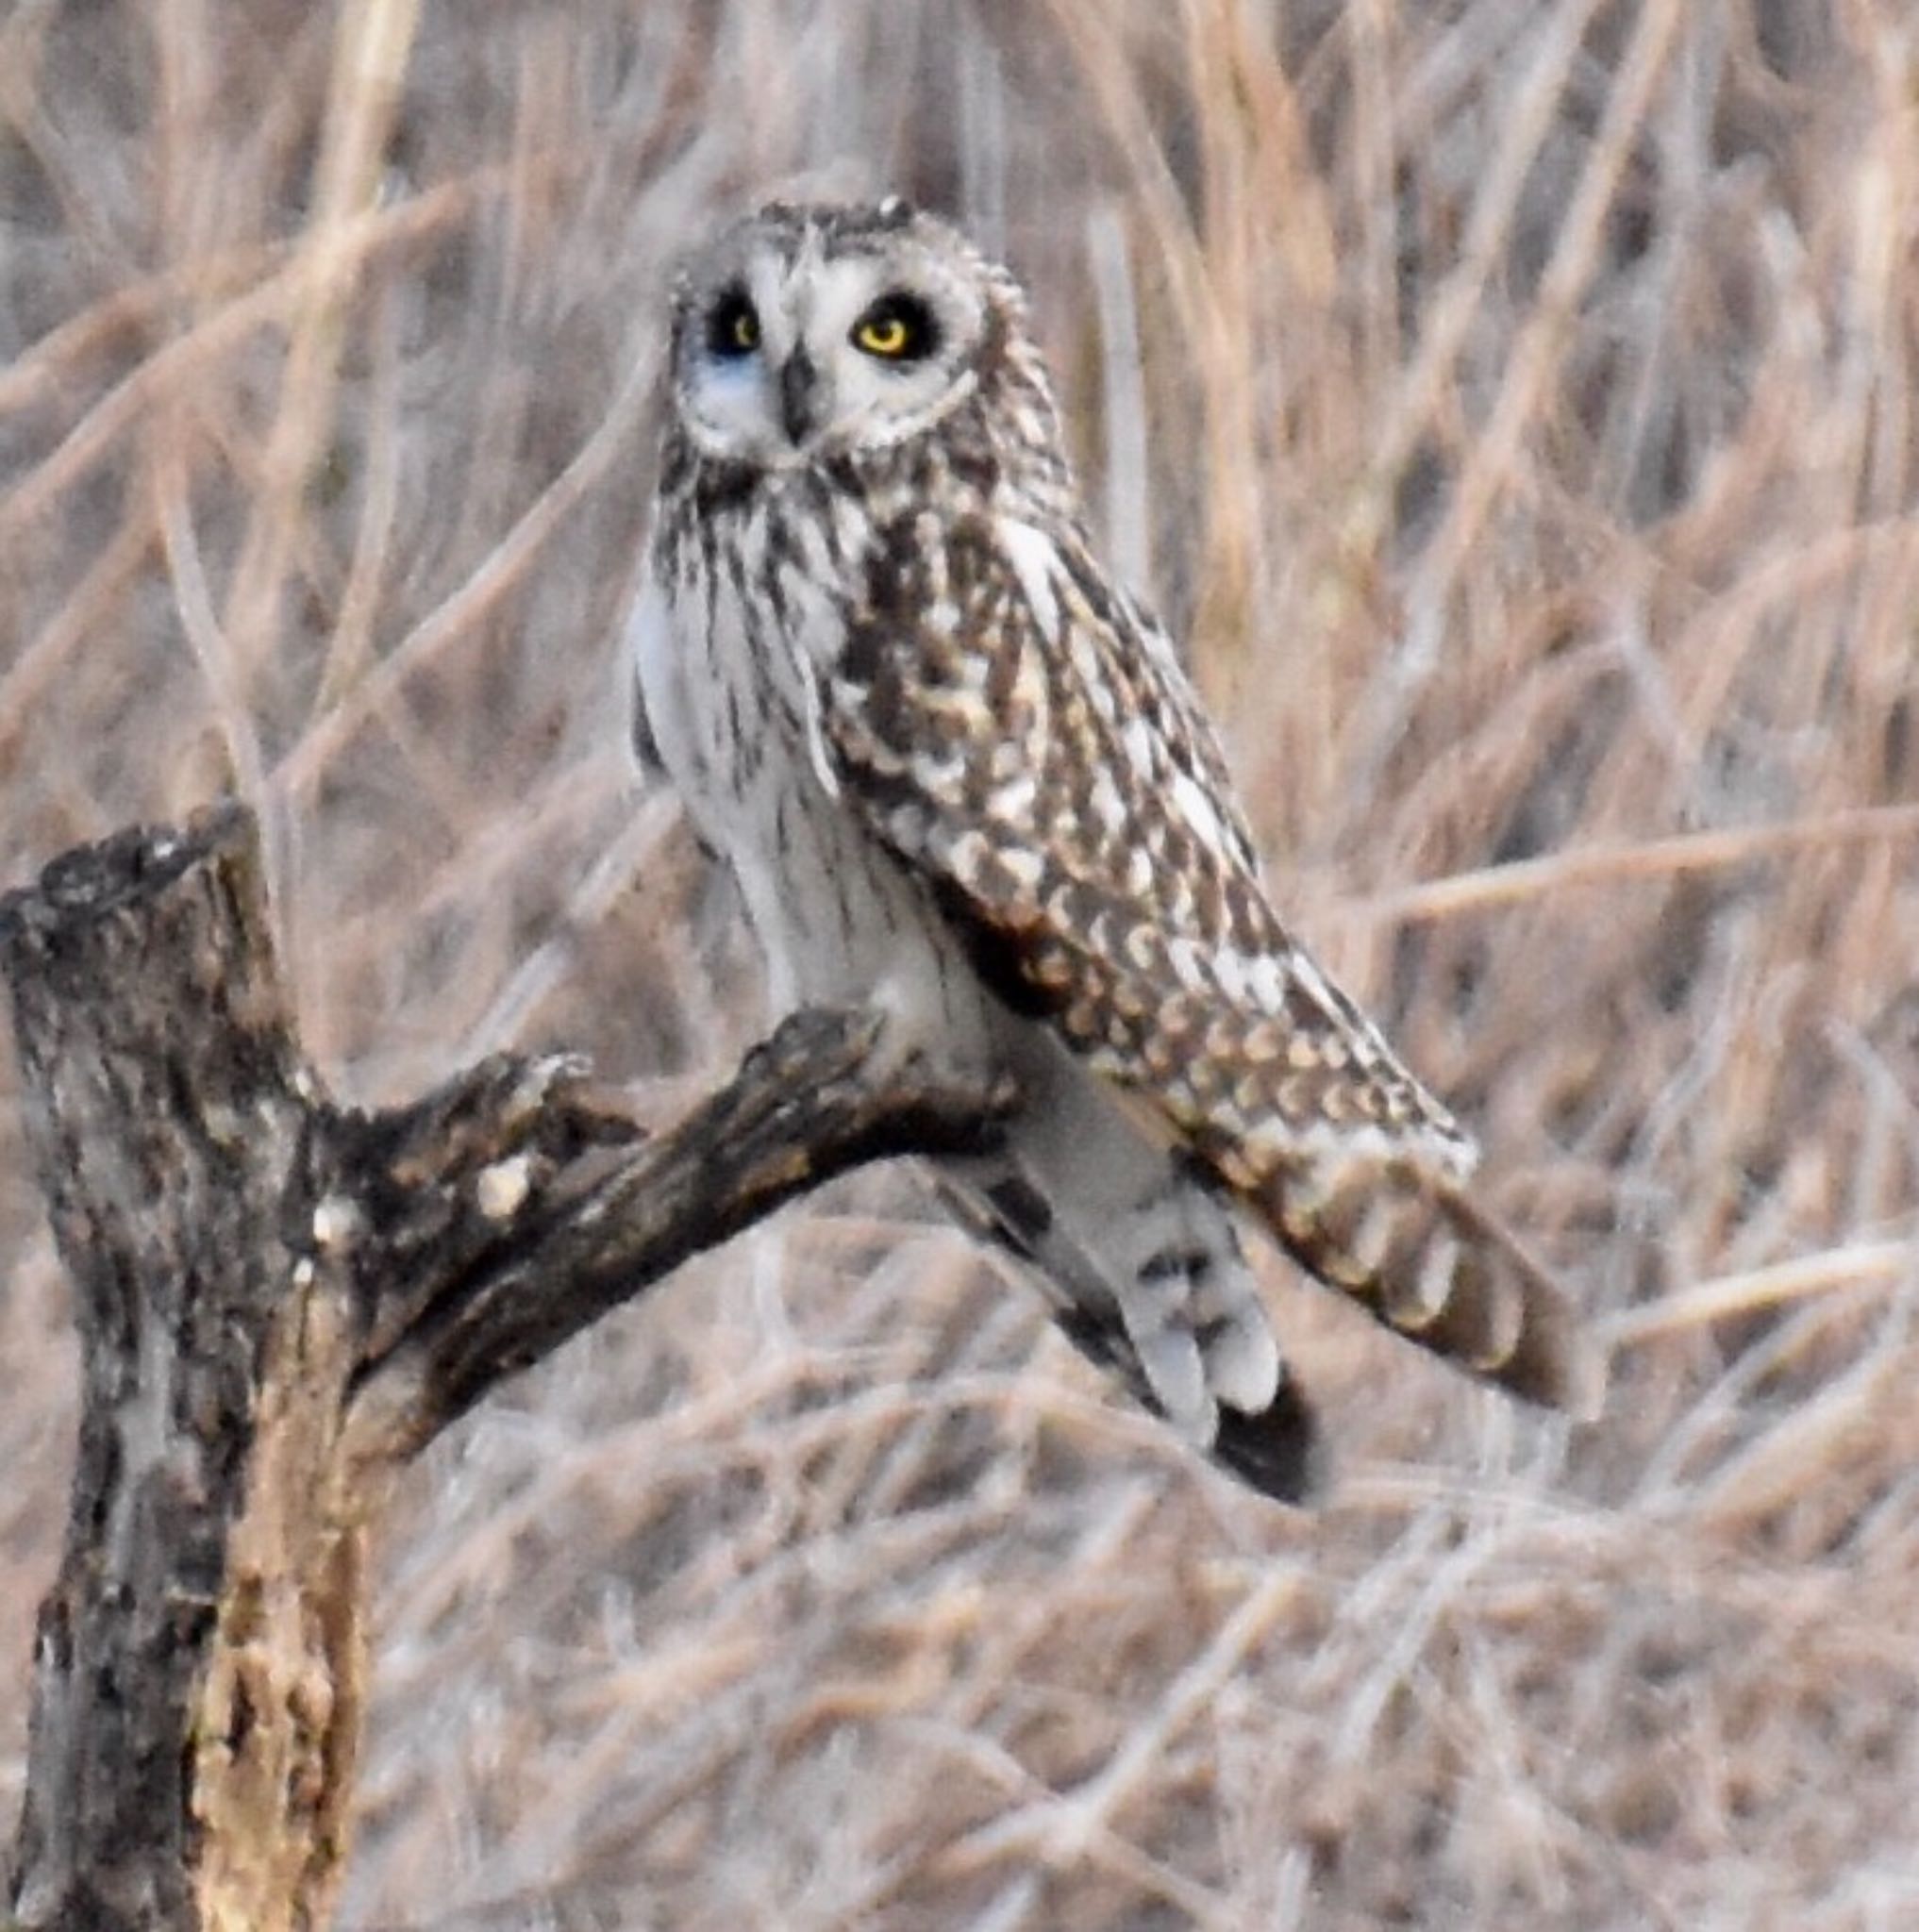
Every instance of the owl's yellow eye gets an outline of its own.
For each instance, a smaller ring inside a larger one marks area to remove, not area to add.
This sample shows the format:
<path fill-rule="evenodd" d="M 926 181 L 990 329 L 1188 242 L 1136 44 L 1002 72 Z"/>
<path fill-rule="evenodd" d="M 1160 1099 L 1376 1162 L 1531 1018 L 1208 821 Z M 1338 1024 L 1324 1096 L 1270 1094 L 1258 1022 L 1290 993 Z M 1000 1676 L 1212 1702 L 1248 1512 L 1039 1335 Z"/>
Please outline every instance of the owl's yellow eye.
<path fill-rule="evenodd" d="M 902 292 L 891 294 L 875 303 L 855 325 L 851 339 L 859 350 L 878 358 L 895 361 L 920 360 L 932 352 L 937 338 L 932 311 L 920 299 Z"/>
<path fill-rule="evenodd" d="M 742 307 L 733 317 L 730 332 L 730 338 L 734 345 L 742 350 L 749 351 L 759 345 L 759 332 L 757 317 L 749 308 Z"/>
<path fill-rule="evenodd" d="M 876 319 L 870 319 L 860 324 L 856 338 L 859 346 L 872 354 L 884 357 L 897 357 L 904 353 L 909 340 L 909 331 L 904 319 L 895 313 Z"/>

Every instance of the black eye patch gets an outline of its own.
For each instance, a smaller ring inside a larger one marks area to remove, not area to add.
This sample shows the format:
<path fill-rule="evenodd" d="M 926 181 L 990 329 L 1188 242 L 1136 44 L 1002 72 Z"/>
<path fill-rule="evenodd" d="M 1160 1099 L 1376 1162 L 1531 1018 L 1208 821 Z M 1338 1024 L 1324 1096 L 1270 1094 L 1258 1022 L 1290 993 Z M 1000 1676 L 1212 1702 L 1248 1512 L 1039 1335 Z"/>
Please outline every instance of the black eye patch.
<path fill-rule="evenodd" d="M 706 345 L 709 354 L 723 359 L 738 359 L 755 353 L 760 342 L 760 327 L 757 309 L 743 288 L 736 286 L 721 293 L 709 311 L 706 325 Z"/>
<path fill-rule="evenodd" d="M 850 335 L 855 346 L 877 359 L 895 362 L 916 362 L 932 355 L 941 344 L 938 322 L 930 307 L 919 297 L 901 290 L 882 295 L 859 317 Z"/>

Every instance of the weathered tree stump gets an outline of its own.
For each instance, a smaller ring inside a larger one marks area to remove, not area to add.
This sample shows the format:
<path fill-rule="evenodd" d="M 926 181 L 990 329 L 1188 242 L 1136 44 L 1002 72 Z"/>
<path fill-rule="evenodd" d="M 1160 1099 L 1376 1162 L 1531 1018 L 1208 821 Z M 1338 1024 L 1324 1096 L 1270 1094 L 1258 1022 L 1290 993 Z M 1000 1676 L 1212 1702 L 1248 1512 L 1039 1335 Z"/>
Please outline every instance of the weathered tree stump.
<path fill-rule="evenodd" d="M 884 1054 L 874 1015 L 803 1013 L 749 1056 L 736 1077 L 676 1127 L 649 1140 L 570 1058 L 490 1058 L 409 1108 L 371 1115 L 336 1106 L 301 1054 L 270 942 L 254 821 L 229 805 L 180 831 L 138 829 L 67 856 L 0 906 L 0 964 L 12 992 L 31 1143 L 58 1248 L 73 1279 L 85 1364 L 77 1460 L 62 1568 L 39 1617 L 26 1794 L 8 1893 L 19 1926 L 78 1932 L 277 1932 L 326 1924 L 342 1867 L 365 1697 L 369 1542 L 396 1471 L 485 1393 L 676 1267 L 832 1174 L 879 1156 L 983 1146 L 1008 1095 L 954 1086 Z"/>

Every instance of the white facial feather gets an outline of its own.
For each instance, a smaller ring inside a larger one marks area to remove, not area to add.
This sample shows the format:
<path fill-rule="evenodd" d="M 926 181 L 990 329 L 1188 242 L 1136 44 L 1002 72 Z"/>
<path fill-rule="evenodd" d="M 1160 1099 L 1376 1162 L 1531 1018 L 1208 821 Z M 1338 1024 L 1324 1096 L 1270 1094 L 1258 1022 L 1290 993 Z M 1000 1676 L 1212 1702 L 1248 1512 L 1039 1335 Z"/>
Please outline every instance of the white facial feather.
<path fill-rule="evenodd" d="M 888 251 L 826 255 L 811 235 L 792 254 L 766 238 L 748 241 L 734 259 L 716 262 L 702 278 L 678 372 L 684 418 L 705 454 L 786 470 L 805 465 L 838 448 L 879 446 L 926 432 L 973 392 L 974 381 L 968 363 L 985 323 L 985 309 L 976 280 L 958 274 L 949 260 L 908 241 Z M 937 346 L 926 356 L 893 361 L 859 346 L 860 320 L 890 295 L 910 298 L 930 316 Z M 759 337 L 743 356 L 717 353 L 697 325 L 699 315 L 737 291 L 749 298 Z M 781 375 L 802 350 L 812 371 L 814 414 L 803 436 L 795 437 L 782 411 Z"/>

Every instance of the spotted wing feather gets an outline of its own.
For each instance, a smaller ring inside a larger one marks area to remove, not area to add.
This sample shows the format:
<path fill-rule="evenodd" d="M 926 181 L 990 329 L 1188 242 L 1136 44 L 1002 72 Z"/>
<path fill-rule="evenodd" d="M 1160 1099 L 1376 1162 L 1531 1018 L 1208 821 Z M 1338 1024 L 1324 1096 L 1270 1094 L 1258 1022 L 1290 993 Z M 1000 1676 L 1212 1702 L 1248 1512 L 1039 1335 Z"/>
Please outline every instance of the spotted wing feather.
<path fill-rule="evenodd" d="M 1529 1399 L 1587 1412 L 1599 1387 L 1569 1307 L 1550 1279 L 1461 1191 L 1477 1155 L 1470 1140 L 1290 937 L 1264 894 L 1246 828 L 1231 803 L 1224 761 L 1163 634 L 1139 608 L 1106 586 L 1082 541 L 993 520 L 907 517 L 883 532 L 826 701 L 825 727 L 845 792 L 889 845 L 923 876 L 993 985 L 1020 1009 L 1043 1014 L 1094 1068 L 1141 1099 L 1261 1217 L 1295 1258 L 1410 1338 Z"/>

